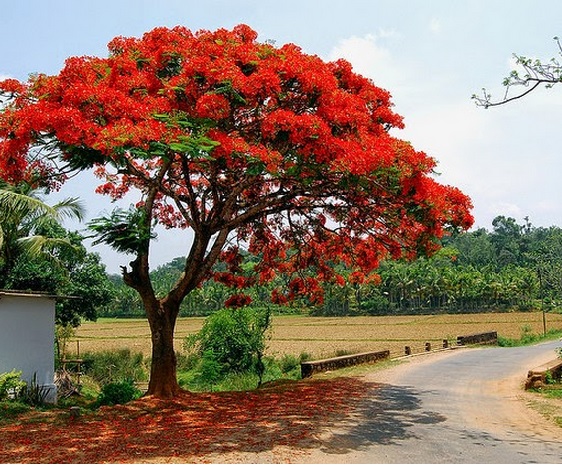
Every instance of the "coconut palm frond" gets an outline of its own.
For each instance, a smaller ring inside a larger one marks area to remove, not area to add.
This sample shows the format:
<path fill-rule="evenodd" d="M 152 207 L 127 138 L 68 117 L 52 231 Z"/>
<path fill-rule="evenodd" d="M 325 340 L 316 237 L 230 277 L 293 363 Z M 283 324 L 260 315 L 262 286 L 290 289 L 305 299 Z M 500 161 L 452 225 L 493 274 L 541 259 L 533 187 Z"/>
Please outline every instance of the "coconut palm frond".
<path fill-rule="evenodd" d="M 56 249 L 64 249 L 79 252 L 80 248 L 72 244 L 69 239 L 63 238 L 52 238 L 39 235 L 34 235 L 18 239 L 18 243 L 24 245 L 26 253 L 32 256 L 42 256 L 47 259 L 57 261 L 56 256 L 51 253 Z"/>
<path fill-rule="evenodd" d="M 85 216 L 86 208 L 84 202 L 78 198 L 72 197 L 74 198 L 67 198 L 58 203 L 53 206 L 57 213 L 58 219 L 62 220 L 62 218 L 74 219 L 79 221 L 83 221 Z"/>
<path fill-rule="evenodd" d="M 21 217 L 25 217 L 21 215 L 48 215 L 57 218 L 58 214 L 56 209 L 48 205 L 41 200 L 35 197 L 9 190 L 0 189 L 0 212 L 3 217 L 8 217 L 13 213 L 17 213 Z"/>

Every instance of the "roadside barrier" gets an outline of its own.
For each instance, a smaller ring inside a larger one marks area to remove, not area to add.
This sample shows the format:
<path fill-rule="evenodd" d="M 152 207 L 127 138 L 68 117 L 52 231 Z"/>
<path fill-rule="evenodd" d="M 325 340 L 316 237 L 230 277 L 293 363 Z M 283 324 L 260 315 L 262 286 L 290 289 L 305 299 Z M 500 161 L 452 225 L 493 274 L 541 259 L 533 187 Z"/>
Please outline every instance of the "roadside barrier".
<path fill-rule="evenodd" d="M 557 380 L 562 377 L 562 358 L 558 358 L 553 360 L 552 360 L 545 364 L 528 371 L 527 378 L 525 384 L 525 389 L 538 388 L 547 383 L 547 375 L 550 375 L 553 379 Z"/>
<path fill-rule="evenodd" d="M 367 363 L 372 363 L 390 358 L 390 350 L 383 350 L 385 351 L 369 352 L 357 354 L 341 356 L 322 360 L 303 362 L 301 364 L 301 374 L 302 378 L 306 378 L 312 376 L 314 373 L 326 371 Z"/>
<path fill-rule="evenodd" d="M 390 359 L 390 350 L 383 350 L 385 351 L 368 352 L 357 354 L 340 356 L 321 360 L 301 362 L 301 377 L 306 378 L 311 376 L 315 373 L 328 371 L 366 363 L 374 363 L 383 360 Z M 457 337 L 457 346 L 473 344 L 497 344 L 497 331 L 489 331 L 491 332 L 480 333 Z M 442 340 L 442 349 L 438 349 L 432 350 L 432 346 L 430 342 L 426 342 L 424 346 L 424 353 L 435 351 L 454 349 L 446 338 Z M 414 355 L 411 346 L 405 346 L 404 351 L 406 356 Z"/>
<path fill-rule="evenodd" d="M 457 345 L 459 346 L 473 344 L 488 344 L 497 345 L 497 331 L 491 331 L 487 332 L 457 337 Z"/>

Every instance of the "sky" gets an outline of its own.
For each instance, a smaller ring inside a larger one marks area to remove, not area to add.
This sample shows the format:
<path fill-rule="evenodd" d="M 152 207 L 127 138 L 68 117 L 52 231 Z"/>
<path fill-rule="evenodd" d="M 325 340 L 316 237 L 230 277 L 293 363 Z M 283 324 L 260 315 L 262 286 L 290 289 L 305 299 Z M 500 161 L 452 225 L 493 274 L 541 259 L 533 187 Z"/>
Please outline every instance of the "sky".
<path fill-rule="evenodd" d="M 492 229 L 492 220 L 499 215 L 514 217 L 521 225 L 527 216 L 534 226 L 562 226 L 562 150 L 558 140 L 559 123 L 562 116 L 562 86 L 534 91 L 525 98 L 503 106 L 486 109 L 477 107 L 470 98 L 484 87 L 499 99 L 503 96 L 502 80 L 513 69 L 513 53 L 544 60 L 556 57 L 558 50 L 553 36 L 562 36 L 562 1 L 545 0 L 531 7 L 528 2 L 519 0 L 229 0 L 100 0 L 84 2 L 71 0 L 25 1 L 0 0 L 0 76 L 24 80 L 32 73 L 57 74 L 69 56 L 107 56 L 107 43 L 116 36 L 139 36 L 155 27 L 182 25 L 192 30 L 227 28 L 243 23 L 258 31 L 260 41 L 274 41 L 276 45 L 295 43 L 307 53 L 317 55 L 328 61 L 344 58 L 351 62 L 355 70 L 392 94 L 396 112 L 403 116 L 406 128 L 392 133 L 437 159 L 440 182 L 458 187 L 472 198 L 476 228 Z M 92 176 L 84 175 L 67 183 L 49 202 L 76 195 L 86 202 L 88 219 L 110 212 L 113 207 L 106 198 L 92 193 L 97 182 Z M 161 231 L 151 250 L 150 265 L 154 268 L 188 252 L 190 235 Z M 92 248 L 100 254 L 110 273 L 117 272 L 129 259 L 102 246 Z M 84 224 L 67 227 L 83 230 Z M 124 206 L 135 200 L 124 199 Z"/>

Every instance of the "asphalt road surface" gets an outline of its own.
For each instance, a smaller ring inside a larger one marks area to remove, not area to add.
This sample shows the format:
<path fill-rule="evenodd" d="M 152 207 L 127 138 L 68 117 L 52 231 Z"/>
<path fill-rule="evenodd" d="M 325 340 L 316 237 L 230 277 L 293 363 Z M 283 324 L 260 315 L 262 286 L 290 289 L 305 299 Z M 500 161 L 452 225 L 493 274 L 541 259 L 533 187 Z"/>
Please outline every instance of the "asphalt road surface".
<path fill-rule="evenodd" d="M 346 421 L 345 425 L 327 434 L 320 449 L 294 461 L 308 463 L 556 463 L 562 463 L 562 429 L 548 423 L 537 413 L 528 408 L 523 400 L 521 386 L 528 370 L 556 358 L 555 348 L 562 346 L 561 340 L 529 347 L 509 348 L 477 348 L 448 351 L 426 357 L 415 357 L 410 361 L 393 369 L 368 375 L 369 381 L 379 382 L 354 418 Z"/>

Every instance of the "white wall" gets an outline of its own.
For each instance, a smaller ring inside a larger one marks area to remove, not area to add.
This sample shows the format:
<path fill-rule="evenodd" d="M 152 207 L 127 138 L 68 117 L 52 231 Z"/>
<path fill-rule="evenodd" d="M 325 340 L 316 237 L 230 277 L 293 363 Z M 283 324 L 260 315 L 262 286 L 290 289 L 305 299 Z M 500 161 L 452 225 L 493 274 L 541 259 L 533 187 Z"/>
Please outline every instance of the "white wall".
<path fill-rule="evenodd" d="M 54 348 L 55 316 L 55 302 L 54 298 L 35 295 L 24 295 L 0 293 L 0 373 L 9 372 L 13 370 L 22 371 L 22 379 L 28 382 L 32 381 L 34 374 L 36 374 L 38 384 L 50 389 L 48 402 L 56 402 L 56 387 L 54 383 Z"/>

